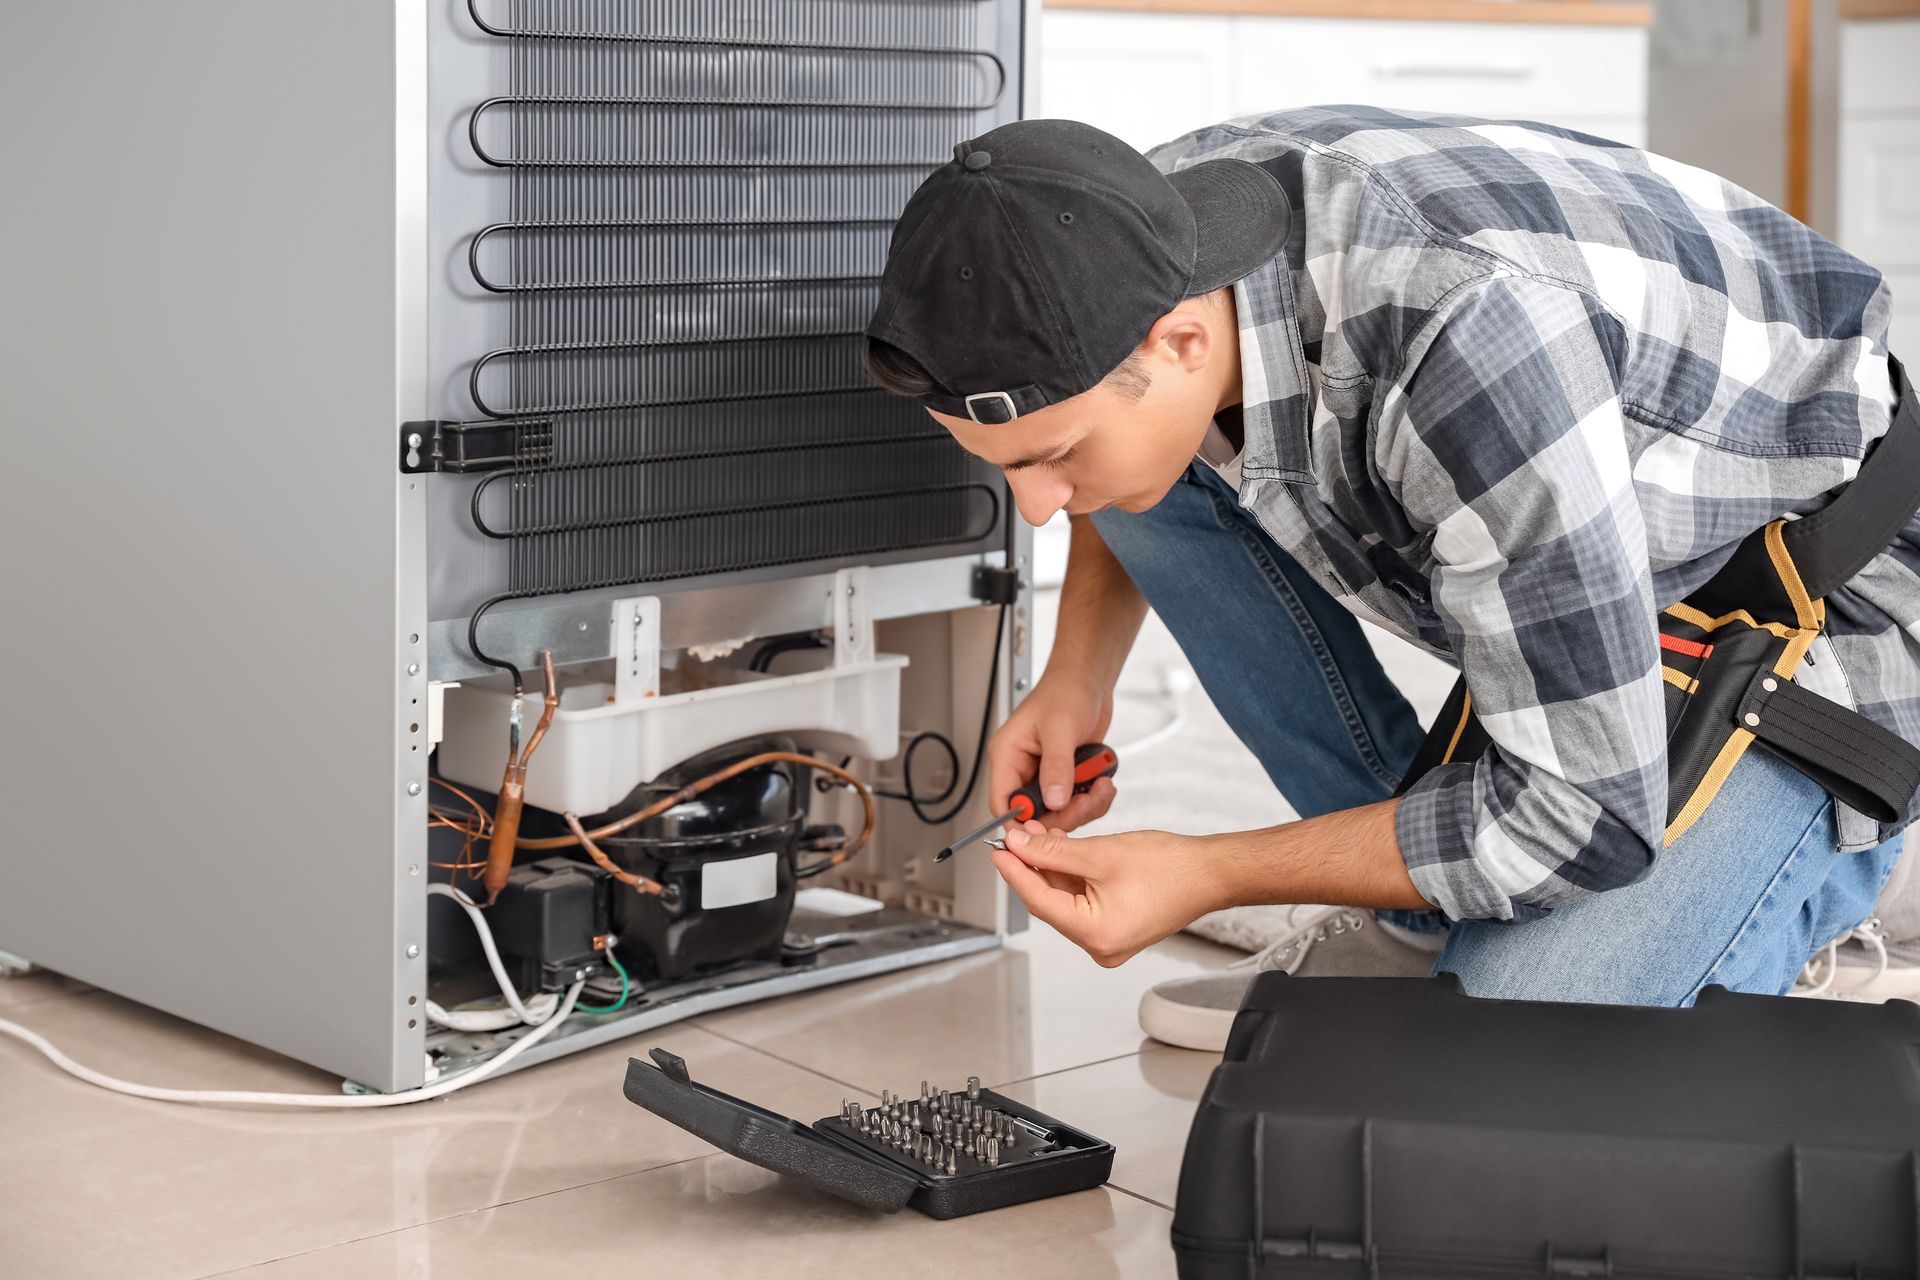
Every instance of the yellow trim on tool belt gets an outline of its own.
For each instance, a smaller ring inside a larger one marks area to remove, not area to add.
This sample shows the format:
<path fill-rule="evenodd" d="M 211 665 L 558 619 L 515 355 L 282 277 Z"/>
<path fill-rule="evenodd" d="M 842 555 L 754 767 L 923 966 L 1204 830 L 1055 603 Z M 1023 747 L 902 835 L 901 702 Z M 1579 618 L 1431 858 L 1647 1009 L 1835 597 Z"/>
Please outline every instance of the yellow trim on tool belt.
<path fill-rule="evenodd" d="M 1665 831 L 1663 843 L 1671 846 L 1705 811 L 1723 785 L 1742 755 L 1754 739 L 1753 733 L 1745 728 L 1735 728 L 1731 736 L 1721 749 L 1688 802 Z"/>
<path fill-rule="evenodd" d="M 1770 560 L 1786 589 L 1795 609 L 1798 625 L 1802 628 L 1816 628 L 1823 622 L 1824 602 L 1816 602 L 1811 599 L 1792 559 L 1785 546 L 1783 536 L 1784 520 L 1776 520 L 1766 527 L 1765 540 Z"/>
<path fill-rule="evenodd" d="M 1665 682 L 1680 689 L 1684 693 L 1691 695 L 1698 690 L 1699 684 L 1698 680 L 1690 677 L 1675 668 L 1663 664 L 1661 668 L 1662 676 Z"/>
<path fill-rule="evenodd" d="M 1760 622 L 1744 609 L 1715 618 L 1682 602 L 1669 607 L 1664 612 L 1710 632 L 1734 620 L 1771 633 L 1786 641 L 1772 667 L 1774 674 L 1789 680 L 1824 626 L 1825 601 L 1811 598 L 1783 540 L 1784 521 L 1777 519 L 1766 527 L 1764 536 L 1769 558 L 1793 606 L 1799 626 Z M 1755 736 L 1747 727 L 1735 726 L 1699 784 L 1664 832 L 1664 844 L 1671 845 L 1706 811 Z M 1676 682 L 1663 666 L 1663 674 L 1671 684 Z"/>
<path fill-rule="evenodd" d="M 1457 724 L 1441 761 L 1442 764 L 1450 763 L 1472 715 L 1472 698 L 1470 688 L 1463 691 L 1463 706 L 1460 718 Z"/>
<path fill-rule="evenodd" d="M 1765 630 L 1782 638 L 1790 638 L 1794 633 L 1794 628 L 1776 622 L 1761 622 L 1746 610 L 1738 610 L 1713 618 L 1683 601 L 1669 606 L 1662 612 L 1710 633 L 1729 623 L 1740 622 L 1754 629 Z"/>

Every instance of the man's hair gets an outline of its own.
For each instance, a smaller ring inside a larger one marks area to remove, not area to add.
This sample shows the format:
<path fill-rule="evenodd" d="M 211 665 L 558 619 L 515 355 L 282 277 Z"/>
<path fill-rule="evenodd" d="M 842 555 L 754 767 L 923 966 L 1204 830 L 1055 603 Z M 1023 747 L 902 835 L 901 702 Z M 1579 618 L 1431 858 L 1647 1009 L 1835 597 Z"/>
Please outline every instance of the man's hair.
<path fill-rule="evenodd" d="M 868 338 L 863 363 L 868 378 L 874 385 L 895 395 L 917 399 L 930 395 L 950 394 L 918 360 L 903 350 L 880 340 Z M 1124 361 L 1104 378 L 1101 383 L 1128 402 L 1137 403 L 1144 397 L 1152 382 L 1137 349 L 1128 354 Z"/>

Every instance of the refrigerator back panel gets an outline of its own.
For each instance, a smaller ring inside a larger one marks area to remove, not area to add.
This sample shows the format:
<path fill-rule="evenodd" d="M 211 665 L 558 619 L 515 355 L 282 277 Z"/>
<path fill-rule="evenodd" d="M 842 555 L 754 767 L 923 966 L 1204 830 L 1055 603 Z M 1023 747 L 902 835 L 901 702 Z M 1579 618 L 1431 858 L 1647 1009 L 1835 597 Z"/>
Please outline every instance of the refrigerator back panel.
<path fill-rule="evenodd" d="M 967 456 L 917 407 L 866 387 L 859 359 L 893 221 L 920 179 L 950 158 L 953 145 L 1018 115 L 1021 17 L 1019 0 L 709 0 L 589 5 L 567 0 L 449 0 L 436 6 L 430 84 L 435 150 L 430 360 L 435 417 L 511 423 L 512 467 L 480 476 L 430 476 L 430 607 L 434 619 L 462 618 L 491 601 L 808 564 L 881 563 L 992 547 L 1006 514 L 998 475 Z"/>

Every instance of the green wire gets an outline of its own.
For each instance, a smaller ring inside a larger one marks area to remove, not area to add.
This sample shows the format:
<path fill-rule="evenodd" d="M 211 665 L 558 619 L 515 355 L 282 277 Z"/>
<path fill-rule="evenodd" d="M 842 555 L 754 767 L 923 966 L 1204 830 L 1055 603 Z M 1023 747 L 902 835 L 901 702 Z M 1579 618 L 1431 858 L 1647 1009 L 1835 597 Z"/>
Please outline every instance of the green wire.
<path fill-rule="evenodd" d="M 619 999 L 611 1005 L 598 1006 L 576 1003 L 575 1007 L 576 1011 L 595 1013 L 605 1013 L 618 1011 L 627 1003 L 631 989 L 629 976 L 626 970 L 620 963 L 610 946 L 605 953 L 606 959 L 620 976 L 622 985 Z"/>

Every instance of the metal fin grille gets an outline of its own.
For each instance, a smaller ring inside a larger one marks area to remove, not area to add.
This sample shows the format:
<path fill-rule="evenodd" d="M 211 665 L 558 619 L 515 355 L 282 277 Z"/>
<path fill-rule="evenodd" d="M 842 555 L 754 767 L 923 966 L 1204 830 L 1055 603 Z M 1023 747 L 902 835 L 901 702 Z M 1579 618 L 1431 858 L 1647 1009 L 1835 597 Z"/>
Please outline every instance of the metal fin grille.
<path fill-rule="evenodd" d="M 979 541 L 993 534 L 1003 514 L 1000 489 L 917 408 L 867 388 L 858 361 L 893 221 L 920 178 L 950 156 L 954 142 L 992 127 L 1008 89 L 1007 67 L 982 34 L 986 0 L 468 0 L 473 25 L 509 45 L 510 92 L 477 104 L 467 118 L 473 157 L 508 172 L 511 216 L 472 235 L 467 263 L 476 286 L 509 297 L 511 342 L 472 361 L 468 387 L 480 412 L 539 434 L 541 448 L 516 449 L 517 465 L 478 484 L 471 505 L 475 528 L 509 546 L 507 598 Z"/>

